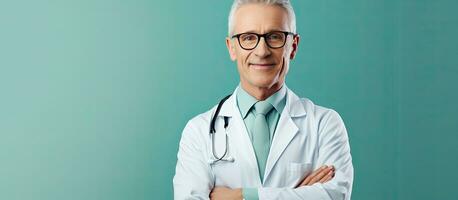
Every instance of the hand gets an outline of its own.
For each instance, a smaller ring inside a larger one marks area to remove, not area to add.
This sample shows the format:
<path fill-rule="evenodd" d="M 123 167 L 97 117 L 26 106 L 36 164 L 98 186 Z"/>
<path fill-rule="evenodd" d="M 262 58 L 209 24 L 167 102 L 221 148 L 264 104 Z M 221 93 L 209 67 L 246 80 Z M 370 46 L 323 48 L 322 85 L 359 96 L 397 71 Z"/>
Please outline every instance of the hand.
<path fill-rule="evenodd" d="M 334 166 L 328 166 L 324 165 L 315 171 L 311 174 L 304 178 L 304 180 L 299 184 L 295 187 L 308 186 L 313 185 L 313 184 L 318 182 L 320 183 L 324 183 L 330 180 L 334 177 L 335 173 L 335 169 Z"/>
<path fill-rule="evenodd" d="M 225 187 L 214 187 L 210 194 L 210 199 L 213 200 L 242 200 L 243 198 L 243 196 L 242 189 L 238 188 L 239 189 L 232 189 Z"/>

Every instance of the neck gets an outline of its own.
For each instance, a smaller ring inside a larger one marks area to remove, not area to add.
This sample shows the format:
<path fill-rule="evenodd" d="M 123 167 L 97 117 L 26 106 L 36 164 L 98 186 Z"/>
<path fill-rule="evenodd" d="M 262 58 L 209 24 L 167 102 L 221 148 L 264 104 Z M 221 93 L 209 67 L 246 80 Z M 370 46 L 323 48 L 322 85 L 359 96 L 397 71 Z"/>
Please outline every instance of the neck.
<path fill-rule="evenodd" d="M 270 87 L 259 87 L 248 85 L 247 83 L 241 82 L 241 87 L 249 94 L 254 97 L 259 101 L 262 101 L 266 99 L 281 89 L 283 85 L 283 83 L 279 83 L 279 82 L 276 83 Z"/>

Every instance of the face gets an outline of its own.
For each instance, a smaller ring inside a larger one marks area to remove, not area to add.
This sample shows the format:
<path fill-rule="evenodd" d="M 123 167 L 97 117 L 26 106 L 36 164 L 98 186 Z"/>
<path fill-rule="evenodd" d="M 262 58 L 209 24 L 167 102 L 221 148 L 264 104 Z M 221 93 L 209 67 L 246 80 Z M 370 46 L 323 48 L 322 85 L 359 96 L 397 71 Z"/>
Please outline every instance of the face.
<path fill-rule="evenodd" d="M 296 53 L 299 40 L 299 36 L 288 35 L 286 39 L 286 44 L 282 48 L 274 49 L 270 48 L 266 43 L 264 38 L 260 38 L 259 42 L 255 49 L 249 50 L 242 49 L 239 44 L 237 38 L 226 38 L 226 43 L 231 59 L 237 62 L 237 66 L 242 86 L 249 88 L 247 89 L 258 88 L 269 89 L 273 87 L 280 88 L 283 84 L 289 68 L 289 63 L 294 57 Z M 274 31 L 285 31 L 292 32 L 289 28 L 289 21 L 287 12 L 284 8 L 275 5 L 247 4 L 238 8 L 234 14 L 234 34 L 250 32 L 261 34 L 268 33 Z"/>

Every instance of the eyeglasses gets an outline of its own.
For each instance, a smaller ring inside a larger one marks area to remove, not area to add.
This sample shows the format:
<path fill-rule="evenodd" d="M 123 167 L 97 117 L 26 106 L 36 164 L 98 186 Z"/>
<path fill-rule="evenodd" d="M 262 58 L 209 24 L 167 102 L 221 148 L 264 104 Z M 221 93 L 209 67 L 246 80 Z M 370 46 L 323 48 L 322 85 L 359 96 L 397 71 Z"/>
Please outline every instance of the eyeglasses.
<path fill-rule="evenodd" d="M 285 45 L 288 34 L 289 35 L 297 36 L 293 32 L 277 31 L 267 33 L 263 34 L 251 33 L 242 33 L 234 35 L 230 38 L 237 38 L 238 42 L 242 49 L 249 50 L 255 49 L 257 46 L 260 40 L 260 38 L 264 38 L 265 41 L 268 46 L 273 49 L 281 48 Z"/>

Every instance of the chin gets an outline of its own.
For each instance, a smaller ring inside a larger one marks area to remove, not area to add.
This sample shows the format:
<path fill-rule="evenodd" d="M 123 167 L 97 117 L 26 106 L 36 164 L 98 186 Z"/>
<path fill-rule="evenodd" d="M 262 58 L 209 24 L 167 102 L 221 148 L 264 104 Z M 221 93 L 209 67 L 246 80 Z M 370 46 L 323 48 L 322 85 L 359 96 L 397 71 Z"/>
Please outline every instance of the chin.
<path fill-rule="evenodd" d="M 256 86 L 257 87 L 261 87 L 265 88 L 266 87 L 270 87 L 272 86 L 274 81 L 271 79 L 259 78 L 261 79 L 256 79 L 252 81 L 252 85 Z"/>

